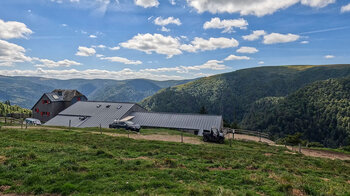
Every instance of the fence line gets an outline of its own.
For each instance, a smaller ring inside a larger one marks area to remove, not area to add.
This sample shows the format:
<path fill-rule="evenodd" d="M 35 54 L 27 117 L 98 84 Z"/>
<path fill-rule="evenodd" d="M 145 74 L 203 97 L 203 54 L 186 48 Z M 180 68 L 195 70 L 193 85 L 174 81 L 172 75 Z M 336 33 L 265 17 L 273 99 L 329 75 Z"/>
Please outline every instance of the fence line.
<path fill-rule="evenodd" d="M 235 129 L 226 128 L 223 130 L 227 133 L 232 133 L 233 129 L 234 131 L 234 133 L 237 134 L 251 135 L 252 136 L 260 137 L 268 139 L 270 138 L 270 135 L 267 133 L 265 133 L 257 131 L 246 130 L 240 129 Z"/>

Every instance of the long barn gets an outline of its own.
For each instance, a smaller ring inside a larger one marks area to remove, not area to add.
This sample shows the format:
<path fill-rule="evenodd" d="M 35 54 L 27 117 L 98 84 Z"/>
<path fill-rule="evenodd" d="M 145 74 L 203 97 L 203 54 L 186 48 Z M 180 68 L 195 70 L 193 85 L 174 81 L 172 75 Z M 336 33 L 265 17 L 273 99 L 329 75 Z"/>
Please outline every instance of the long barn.
<path fill-rule="evenodd" d="M 142 126 L 140 127 L 157 128 L 168 128 L 182 130 L 201 135 L 204 130 L 209 130 L 213 128 L 222 129 L 223 125 L 223 121 L 222 116 L 214 115 L 189 114 L 171 113 L 161 113 L 149 112 L 138 104 L 134 103 L 110 102 L 79 101 L 61 112 L 56 116 L 47 122 L 45 125 L 54 126 L 68 126 L 84 128 L 87 127 L 99 127 L 108 128 L 111 123 L 115 120 L 129 120 Z"/>

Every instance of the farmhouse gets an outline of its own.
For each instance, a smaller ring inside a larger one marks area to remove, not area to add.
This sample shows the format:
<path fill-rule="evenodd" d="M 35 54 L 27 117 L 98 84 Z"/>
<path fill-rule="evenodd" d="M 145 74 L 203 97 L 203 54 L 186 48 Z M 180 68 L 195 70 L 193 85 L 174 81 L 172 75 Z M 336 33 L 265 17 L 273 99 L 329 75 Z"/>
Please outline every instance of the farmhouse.
<path fill-rule="evenodd" d="M 211 115 L 189 114 L 165 113 L 159 113 L 149 112 L 138 104 L 134 103 L 126 103 L 85 101 L 81 101 L 74 104 L 61 112 L 45 124 L 51 126 L 67 126 L 84 128 L 87 127 L 99 127 L 108 128 L 111 123 L 115 120 L 128 120 L 141 125 L 141 127 L 158 128 L 169 128 L 187 131 L 192 133 L 201 135 L 203 130 L 209 130 L 212 128 L 222 129 L 223 123 L 222 116 Z"/>
<path fill-rule="evenodd" d="M 38 119 L 42 122 L 46 122 L 48 121 L 54 117 L 60 112 L 77 102 L 80 101 L 87 101 L 87 97 L 83 95 L 83 94 L 76 90 L 68 90 L 56 89 L 49 93 L 44 93 L 42 96 L 32 108 L 31 111 L 32 109 L 33 118 Z"/>

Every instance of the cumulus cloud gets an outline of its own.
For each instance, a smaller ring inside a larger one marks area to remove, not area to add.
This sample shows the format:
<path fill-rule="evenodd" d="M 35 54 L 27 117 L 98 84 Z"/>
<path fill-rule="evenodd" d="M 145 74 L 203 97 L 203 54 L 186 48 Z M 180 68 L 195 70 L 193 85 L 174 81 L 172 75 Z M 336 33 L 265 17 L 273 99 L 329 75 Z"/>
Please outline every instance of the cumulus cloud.
<path fill-rule="evenodd" d="M 240 60 L 250 60 L 250 57 L 244 56 L 229 55 L 226 59 L 225 57 L 225 61 Z"/>
<path fill-rule="evenodd" d="M 258 64 L 261 65 L 265 64 L 265 62 L 263 61 L 259 61 Z"/>
<path fill-rule="evenodd" d="M 74 55 L 79 56 L 92 56 L 96 54 L 96 50 L 93 48 L 91 48 L 80 46 L 79 45 L 77 53 Z"/>
<path fill-rule="evenodd" d="M 304 44 L 308 44 L 310 42 L 308 41 L 302 41 L 299 43 Z"/>
<path fill-rule="evenodd" d="M 150 54 L 153 52 L 160 54 L 162 54 L 167 55 L 168 59 L 176 55 L 182 54 L 182 51 L 178 48 L 180 48 L 180 43 L 177 39 L 170 36 L 164 36 L 160 34 L 153 34 L 146 33 L 148 34 L 139 34 L 135 36 L 131 39 L 126 42 L 121 43 L 120 45 L 125 48 L 133 49 L 145 52 L 145 53 Z"/>
<path fill-rule="evenodd" d="M 119 50 L 121 48 L 118 46 L 114 47 L 109 47 L 109 49 L 115 51 L 115 50 Z"/>
<path fill-rule="evenodd" d="M 270 44 L 285 43 L 297 41 L 300 37 L 299 35 L 291 34 L 292 33 L 287 34 L 271 33 L 272 34 L 265 35 L 264 38 L 263 43 L 266 44 Z"/>
<path fill-rule="evenodd" d="M 239 13 L 242 15 L 254 15 L 260 17 L 265 15 L 272 14 L 279 10 L 287 8 L 300 2 L 304 5 L 321 8 L 326 6 L 331 3 L 335 3 L 335 0 L 245 0 L 247 1 L 239 0 L 187 0 L 188 5 L 196 9 L 198 13 L 202 13 L 206 11 L 214 14 L 219 13 Z"/>
<path fill-rule="evenodd" d="M 154 24 L 161 26 L 166 26 L 170 24 L 174 24 L 180 26 L 182 24 L 179 18 L 169 17 L 164 19 L 161 17 L 157 17 L 156 19 L 155 17 Z"/>
<path fill-rule="evenodd" d="M 106 47 L 107 46 L 101 44 L 99 45 L 93 45 L 90 47 L 95 48 L 105 49 Z"/>
<path fill-rule="evenodd" d="M 341 13 L 350 12 L 350 3 L 346 5 L 341 7 Z"/>
<path fill-rule="evenodd" d="M 25 54 L 26 50 L 21 46 L 2 40 L 0 40 L 0 66 L 12 66 L 16 63 L 27 62 L 31 61 L 31 58 L 26 56 Z"/>
<path fill-rule="evenodd" d="M 301 4 L 306 5 L 313 7 L 322 8 L 327 6 L 328 5 L 336 2 L 336 0 L 301 0 Z"/>
<path fill-rule="evenodd" d="M 257 31 L 253 31 L 253 33 L 249 35 L 243 36 L 242 37 L 244 40 L 253 41 L 258 39 L 262 36 L 266 35 L 266 32 L 263 30 L 255 30 Z"/>
<path fill-rule="evenodd" d="M 142 64 L 142 62 L 140 61 L 129 60 L 129 59 L 121 57 L 113 56 L 115 57 L 104 57 L 100 58 L 103 60 L 107 60 L 111 62 L 117 62 L 129 65 L 129 64 L 136 65 Z"/>
<path fill-rule="evenodd" d="M 93 38 L 94 39 L 98 37 L 95 35 L 90 35 L 89 38 Z"/>
<path fill-rule="evenodd" d="M 33 33 L 24 23 L 13 21 L 8 21 L 6 22 L 0 19 L 0 39 L 4 39 L 23 38 L 27 38 L 27 36 Z"/>
<path fill-rule="evenodd" d="M 58 70 L 47 70 L 39 68 L 35 70 L 0 70 L 0 75 L 13 76 L 31 76 L 51 78 L 71 79 L 74 78 L 97 79 L 110 79 L 121 80 L 141 78 L 151 78 L 155 80 L 179 80 L 184 79 L 184 77 L 173 75 L 167 75 L 163 74 L 161 75 L 157 74 L 153 74 L 149 72 L 143 71 L 138 71 L 132 70 L 128 68 L 118 71 L 113 71 L 96 69 L 78 70 L 74 69 Z"/>
<path fill-rule="evenodd" d="M 170 29 L 167 28 L 163 26 L 161 29 L 161 31 L 166 32 L 170 32 Z"/>
<path fill-rule="evenodd" d="M 142 7 L 147 8 L 154 7 L 158 7 L 159 3 L 158 0 L 134 0 L 135 4 Z"/>
<path fill-rule="evenodd" d="M 42 64 L 38 64 L 34 65 L 37 67 L 44 68 L 51 68 L 66 67 L 77 66 L 82 64 L 75 61 L 65 59 L 60 61 L 53 61 L 48 59 L 44 59 L 34 58 L 32 59 L 39 62 Z"/>
<path fill-rule="evenodd" d="M 248 25 L 248 22 L 244 19 L 243 18 L 237 19 L 225 20 L 227 19 L 221 20 L 220 18 L 216 17 L 214 18 L 212 18 L 211 21 L 208 21 L 204 23 L 203 28 L 206 29 L 211 29 L 209 28 L 218 29 L 225 29 L 221 32 L 224 33 L 229 33 L 234 32 L 233 29 L 234 28 L 246 29 Z"/>
<path fill-rule="evenodd" d="M 239 44 L 239 42 L 233 38 L 230 38 L 232 39 L 222 37 L 216 38 L 210 38 L 207 40 L 202 38 L 196 37 L 195 37 L 191 44 L 183 44 L 181 47 L 182 50 L 189 52 L 196 52 L 199 50 L 203 51 L 220 49 L 227 48 L 237 47 Z"/>
<path fill-rule="evenodd" d="M 239 48 L 236 52 L 241 53 L 246 53 L 253 54 L 251 53 L 256 53 L 260 50 L 255 49 L 257 48 L 251 47 L 243 47 Z"/>
<path fill-rule="evenodd" d="M 327 55 L 323 57 L 326 59 L 332 59 L 336 57 L 333 55 Z"/>

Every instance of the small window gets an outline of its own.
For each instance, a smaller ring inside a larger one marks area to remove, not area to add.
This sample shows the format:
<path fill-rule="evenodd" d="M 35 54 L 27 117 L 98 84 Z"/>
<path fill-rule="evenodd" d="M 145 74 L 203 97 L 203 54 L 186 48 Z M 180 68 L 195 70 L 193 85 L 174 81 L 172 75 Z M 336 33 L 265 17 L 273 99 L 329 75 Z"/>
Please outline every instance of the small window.
<path fill-rule="evenodd" d="M 106 108 L 110 108 L 111 105 L 107 105 Z"/>
<path fill-rule="evenodd" d="M 47 116 L 50 116 L 50 112 L 47 112 Z"/>
<path fill-rule="evenodd" d="M 95 107 L 100 108 L 101 106 L 101 104 L 99 104 Z"/>
<path fill-rule="evenodd" d="M 78 96 L 77 101 L 81 101 L 81 98 L 79 97 Z"/>
<path fill-rule="evenodd" d="M 44 112 L 43 112 L 40 113 L 42 117 L 44 114 Z"/>

